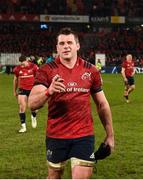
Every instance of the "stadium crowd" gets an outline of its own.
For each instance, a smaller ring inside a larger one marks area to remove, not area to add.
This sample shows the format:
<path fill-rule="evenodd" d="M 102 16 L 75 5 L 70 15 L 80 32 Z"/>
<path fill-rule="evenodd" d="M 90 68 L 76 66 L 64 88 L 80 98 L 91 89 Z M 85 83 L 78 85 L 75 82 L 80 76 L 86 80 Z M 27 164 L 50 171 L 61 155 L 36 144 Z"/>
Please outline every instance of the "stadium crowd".
<path fill-rule="evenodd" d="M 29 14 L 58 14 L 71 15 L 71 14 L 75 15 L 75 14 L 80 15 L 84 15 L 105 16 L 115 16 L 113 15 L 122 16 L 128 16 L 132 17 L 134 16 L 138 17 L 139 16 L 143 16 L 143 10 L 142 12 L 143 4 L 142 0 L 137 0 L 139 1 L 133 0 L 132 1 L 126 0 L 116 0 L 112 1 L 106 0 L 77 0 L 79 1 L 73 0 L 44 0 L 1 0 L 0 3 L 0 13 L 11 13 L 15 12 Z"/>
<path fill-rule="evenodd" d="M 97 0 L 77 0 L 79 1 L 71 0 L 29 0 L 0 0 L 0 13 L 13 13 L 36 14 L 51 14 L 80 15 L 103 16 L 109 16 L 114 15 L 134 17 L 142 16 L 142 10 L 143 4 L 141 0 L 137 1 L 133 0 L 132 1 L 126 0 L 116 0 L 112 1 L 104 0 L 99 1 Z M 143 33 L 142 28 L 122 28 L 120 27 L 115 29 L 111 27 L 109 28 L 104 28 L 94 29 L 94 28 L 85 30 L 80 24 L 76 26 L 72 24 L 72 26 L 78 30 L 81 41 L 81 56 L 94 64 L 95 54 L 98 53 L 105 53 L 107 57 L 107 65 L 120 65 L 124 56 L 128 53 L 132 53 L 137 65 L 142 65 L 142 61 L 143 57 L 142 54 L 143 44 L 142 39 Z M 37 56 L 43 57 L 44 59 L 50 56 L 55 50 L 55 43 L 53 40 L 55 36 L 56 32 L 60 27 L 53 24 L 53 25 L 44 30 L 40 28 L 40 23 L 8 22 L 0 22 L 0 53 L 15 53 L 19 52 L 28 56 L 32 55 Z"/>
<path fill-rule="evenodd" d="M 107 57 L 107 65 L 120 65 L 123 57 L 129 52 L 132 53 L 136 60 L 136 63 L 140 63 L 142 58 L 142 54 L 143 44 L 142 39 L 143 33 L 142 29 L 137 30 L 133 29 L 127 29 L 122 30 L 106 32 L 107 31 L 100 31 L 92 33 L 83 33 L 79 32 L 80 38 L 82 43 L 81 44 L 82 48 L 80 54 L 89 61 L 94 63 L 95 55 L 97 53 L 105 53 Z M 55 43 L 53 40 L 55 36 L 55 32 L 49 32 L 48 30 L 44 30 L 44 31 L 39 28 L 30 29 L 25 26 L 18 24 L 13 26 L 11 23 L 0 27 L 0 51 L 3 53 L 16 53 L 20 52 L 28 56 L 33 55 L 38 56 L 47 57 L 52 54 L 55 50 Z"/>

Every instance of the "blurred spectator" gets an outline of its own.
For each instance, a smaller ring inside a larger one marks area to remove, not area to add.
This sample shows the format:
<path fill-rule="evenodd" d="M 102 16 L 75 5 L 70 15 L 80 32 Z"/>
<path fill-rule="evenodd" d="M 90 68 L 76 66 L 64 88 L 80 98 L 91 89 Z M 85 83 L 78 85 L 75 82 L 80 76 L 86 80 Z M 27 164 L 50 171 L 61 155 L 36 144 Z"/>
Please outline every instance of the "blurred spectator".
<path fill-rule="evenodd" d="M 96 32 L 84 33 L 79 30 L 79 36 L 81 40 L 81 47 L 80 54 L 84 57 L 89 61 L 94 64 L 95 62 L 95 53 L 105 53 L 107 56 L 107 60 L 108 60 L 107 64 L 114 65 L 119 65 L 123 56 L 129 52 L 133 54 L 138 60 L 138 64 L 140 64 L 141 55 L 143 54 L 143 43 L 142 39 L 143 35 L 143 32 L 141 28 L 137 29 L 127 29 L 122 29 L 106 31 L 106 29 Z M 31 28 L 34 24 L 25 25 L 17 23 L 17 24 L 6 23 L 1 23 L 0 30 L 0 53 L 23 53 L 30 57 L 32 55 L 39 57 L 45 57 L 45 59 L 55 51 L 56 44 L 53 40 L 55 35 L 56 30 L 52 32 L 40 30 L 40 28 Z"/>
<path fill-rule="evenodd" d="M 132 17 L 134 16 L 138 17 L 142 17 L 143 13 L 142 8 L 143 8 L 143 4 L 142 0 L 135 1 L 135 0 L 130 1 L 128 0 L 116 0 L 112 1 L 106 0 L 60 0 L 31 0 L 0 0 L 0 13 L 15 13 L 36 14 L 60 14 L 67 15 L 71 14 L 76 15 L 83 15 L 104 16 L 111 16 L 115 15 L 120 16 L 128 16 Z"/>

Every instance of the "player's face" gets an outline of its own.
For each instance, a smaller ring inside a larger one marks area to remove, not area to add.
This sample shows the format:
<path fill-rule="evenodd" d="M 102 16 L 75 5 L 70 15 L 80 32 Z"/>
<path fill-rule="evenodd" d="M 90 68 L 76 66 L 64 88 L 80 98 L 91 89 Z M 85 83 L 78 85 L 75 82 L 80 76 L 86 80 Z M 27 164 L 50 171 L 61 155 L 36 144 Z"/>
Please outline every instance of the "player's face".
<path fill-rule="evenodd" d="M 58 55 L 59 55 L 61 59 L 67 60 L 71 60 L 73 58 L 77 57 L 77 51 L 78 51 L 80 47 L 79 43 L 75 40 L 75 38 L 73 34 L 66 35 L 62 34 L 58 36 L 57 49 Z"/>
<path fill-rule="evenodd" d="M 127 61 L 132 61 L 132 55 L 127 55 L 126 57 Z"/>
<path fill-rule="evenodd" d="M 27 66 L 28 65 L 28 61 L 26 60 L 22 62 L 21 63 L 22 66 Z"/>

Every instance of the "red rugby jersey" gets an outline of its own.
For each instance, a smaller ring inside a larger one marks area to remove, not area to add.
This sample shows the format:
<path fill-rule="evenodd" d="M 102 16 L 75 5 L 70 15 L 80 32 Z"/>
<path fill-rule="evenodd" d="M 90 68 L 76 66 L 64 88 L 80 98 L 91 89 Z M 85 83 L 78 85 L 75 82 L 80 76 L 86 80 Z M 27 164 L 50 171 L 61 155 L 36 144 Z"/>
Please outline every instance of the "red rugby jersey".
<path fill-rule="evenodd" d="M 30 62 L 28 62 L 28 66 L 19 65 L 15 67 L 13 71 L 14 73 L 18 78 L 18 87 L 22 89 L 29 90 L 31 90 L 33 86 L 36 73 L 38 69 L 38 66 L 37 65 Z"/>
<path fill-rule="evenodd" d="M 76 63 L 74 67 L 70 69 L 66 67 L 60 62 L 59 57 L 52 62 L 48 64 L 42 66 L 38 71 L 36 75 L 35 84 L 42 84 L 48 87 L 51 83 L 53 77 L 58 74 L 62 78 L 64 79 L 64 83 L 66 86 L 66 92 L 56 93 L 50 98 L 48 100 L 48 109 L 47 134 L 48 137 L 59 138 L 76 138 L 94 134 L 93 119 L 91 113 L 90 100 L 90 96 L 91 92 L 94 93 L 101 91 L 101 79 L 100 74 L 96 67 L 85 61 L 80 58 L 78 58 Z"/>
<path fill-rule="evenodd" d="M 124 62 L 123 60 L 122 67 L 125 68 L 125 73 L 126 77 L 131 77 L 134 71 L 134 61 L 129 61 L 125 60 Z"/>

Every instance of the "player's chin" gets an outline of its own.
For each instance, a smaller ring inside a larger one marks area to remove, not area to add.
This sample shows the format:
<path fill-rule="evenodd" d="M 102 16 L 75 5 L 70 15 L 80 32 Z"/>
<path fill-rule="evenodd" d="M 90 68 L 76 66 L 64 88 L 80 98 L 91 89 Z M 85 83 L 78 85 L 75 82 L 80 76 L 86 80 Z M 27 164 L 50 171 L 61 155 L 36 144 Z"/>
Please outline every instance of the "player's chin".
<path fill-rule="evenodd" d="M 73 57 L 70 55 L 64 55 L 62 58 L 66 60 L 69 60 Z"/>

